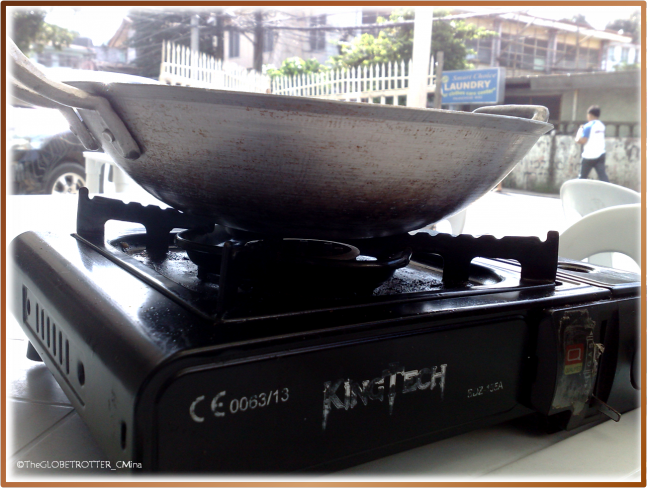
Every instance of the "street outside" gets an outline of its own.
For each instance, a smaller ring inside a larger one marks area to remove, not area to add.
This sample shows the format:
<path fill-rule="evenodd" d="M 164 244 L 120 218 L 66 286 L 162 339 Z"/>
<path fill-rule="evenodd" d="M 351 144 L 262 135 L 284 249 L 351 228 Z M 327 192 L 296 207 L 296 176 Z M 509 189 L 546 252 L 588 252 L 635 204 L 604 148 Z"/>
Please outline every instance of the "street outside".
<path fill-rule="evenodd" d="M 507 189 L 500 192 L 492 191 L 475 202 L 468 208 L 466 222 L 462 233 L 476 235 L 493 235 L 497 237 L 509 236 L 537 236 L 543 240 L 547 237 L 547 232 L 553 230 L 561 233 L 569 227 L 569 223 L 565 217 L 563 211 L 561 201 L 558 195 L 545 195 Z M 627 256 L 616 253 L 613 256 L 613 266 L 617 268 L 637 272 L 641 272 L 639 266 Z M 437 226 L 439 231 L 448 231 L 445 222 Z"/>

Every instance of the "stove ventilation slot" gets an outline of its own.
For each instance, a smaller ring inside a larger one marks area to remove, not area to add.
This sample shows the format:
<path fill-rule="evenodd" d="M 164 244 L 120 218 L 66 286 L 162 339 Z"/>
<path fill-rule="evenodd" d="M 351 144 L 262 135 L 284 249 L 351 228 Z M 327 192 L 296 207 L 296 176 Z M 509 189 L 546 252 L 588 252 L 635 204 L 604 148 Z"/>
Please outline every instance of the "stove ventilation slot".
<path fill-rule="evenodd" d="M 34 296 L 27 287 L 23 286 L 23 322 L 31 329 L 41 346 L 40 351 L 44 349 L 48 352 L 51 360 L 57 364 L 60 371 L 69 377 L 70 374 L 70 345 L 69 340 L 61 329 L 50 316 L 46 310 L 41 304 L 37 302 Z"/>

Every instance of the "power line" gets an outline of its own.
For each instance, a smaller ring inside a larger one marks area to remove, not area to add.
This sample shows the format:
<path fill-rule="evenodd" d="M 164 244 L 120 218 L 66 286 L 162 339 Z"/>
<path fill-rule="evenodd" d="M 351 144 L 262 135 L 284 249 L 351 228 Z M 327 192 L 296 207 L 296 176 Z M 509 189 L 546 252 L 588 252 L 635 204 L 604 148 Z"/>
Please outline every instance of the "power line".
<path fill-rule="evenodd" d="M 348 30 L 371 30 L 403 26 L 409 26 L 414 25 L 414 20 L 403 20 L 405 21 L 366 24 L 347 26 L 330 26 L 326 25 L 301 27 L 297 26 L 286 26 L 266 25 L 265 28 L 271 30 L 283 30 L 306 31 L 316 31 L 320 30 L 325 31 Z M 519 11 L 511 12 L 492 12 L 478 13 L 460 14 L 441 17 L 433 17 L 433 21 L 446 21 L 485 16 L 489 16 L 500 15 L 506 13 L 515 13 Z"/>

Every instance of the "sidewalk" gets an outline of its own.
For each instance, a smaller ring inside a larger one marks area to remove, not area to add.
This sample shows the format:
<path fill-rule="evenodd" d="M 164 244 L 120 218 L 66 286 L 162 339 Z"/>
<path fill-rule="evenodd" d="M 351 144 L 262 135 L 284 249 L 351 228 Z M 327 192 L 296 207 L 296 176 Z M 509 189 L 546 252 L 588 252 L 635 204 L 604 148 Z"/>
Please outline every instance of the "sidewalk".
<path fill-rule="evenodd" d="M 502 192 L 491 191 L 468 208 L 466 222 L 463 232 L 467 234 L 480 235 L 493 235 L 497 237 L 509 236 L 537 236 L 544 240 L 548 231 L 553 230 L 561 233 L 568 227 L 558 195 L 549 195 L 545 196 L 515 190 L 503 189 Z"/>
<path fill-rule="evenodd" d="M 569 225 L 564 215 L 561 202 L 558 195 L 544 195 L 503 188 L 502 192 L 491 191 L 468 207 L 466 222 L 462 233 L 476 235 L 493 235 L 498 238 L 506 236 L 536 236 L 543 240 L 547 237 L 547 232 L 553 230 L 562 233 Z M 630 257 L 614 252 L 612 264 L 614 268 L 640 273 L 640 268 Z M 449 223 L 443 222 L 437 227 L 440 232 L 449 232 L 450 228 L 442 227 Z"/>

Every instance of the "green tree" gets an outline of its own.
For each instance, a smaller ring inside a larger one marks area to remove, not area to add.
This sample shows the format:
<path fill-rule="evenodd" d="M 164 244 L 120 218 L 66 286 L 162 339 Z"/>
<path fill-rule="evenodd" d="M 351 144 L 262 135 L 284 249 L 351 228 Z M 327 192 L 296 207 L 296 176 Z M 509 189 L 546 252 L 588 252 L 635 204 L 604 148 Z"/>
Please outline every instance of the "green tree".
<path fill-rule="evenodd" d="M 330 59 L 334 67 L 350 67 L 365 66 L 387 62 L 408 61 L 412 58 L 413 46 L 413 25 L 386 27 L 376 35 L 365 33 L 351 42 L 341 44 L 341 54 Z M 465 58 L 474 51 L 466 47 L 467 42 L 476 39 L 495 35 L 495 33 L 458 19 L 445 21 L 439 20 L 434 22 L 431 43 L 431 53 L 444 51 L 444 68 L 448 70 L 466 69 L 473 67 Z M 414 11 L 401 9 L 393 12 L 388 21 L 395 22 L 414 19 Z M 450 14 L 445 11 L 434 11 L 435 18 L 445 17 Z M 386 22 L 385 18 L 378 18 L 379 23 Z"/>
<path fill-rule="evenodd" d="M 567 22 L 576 24 L 581 27 L 584 27 L 592 29 L 593 27 L 588 23 L 584 14 L 577 14 L 569 18 L 565 18 L 560 20 L 560 22 Z"/>
<path fill-rule="evenodd" d="M 623 71 L 636 70 L 640 69 L 640 64 L 638 63 L 629 63 L 625 61 L 621 63 L 614 66 L 613 69 L 616 71 Z"/>
<path fill-rule="evenodd" d="M 51 45 L 56 49 L 60 50 L 65 46 L 69 46 L 72 41 L 78 36 L 78 33 L 69 30 L 52 24 L 44 22 L 47 12 L 41 9 L 35 8 L 28 10 L 17 10 L 12 13 L 12 37 L 19 49 L 25 53 L 34 52 L 41 53 L 46 45 Z"/>
<path fill-rule="evenodd" d="M 315 59 L 305 60 L 298 57 L 293 57 L 284 60 L 279 69 L 272 68 L 268 68 L 266 72 L 271 78 L 282 76 L 290 76 L 314 73 L 320 73 L 326 71 L 328 68 Z"/>
<path fill-rule="evenodd" d="M 606 30 L 622 31 L 623 34 L 631 36 L 633 43 L 640 43 L 640 11 L 638 10 L 633 13 L 628 19 L 618 19 L 611 22 L 606 25 Z"/>

